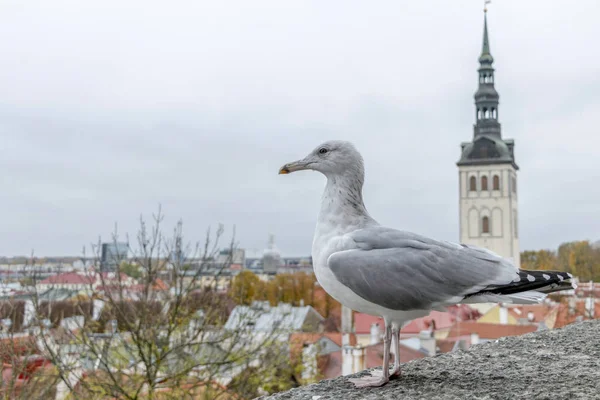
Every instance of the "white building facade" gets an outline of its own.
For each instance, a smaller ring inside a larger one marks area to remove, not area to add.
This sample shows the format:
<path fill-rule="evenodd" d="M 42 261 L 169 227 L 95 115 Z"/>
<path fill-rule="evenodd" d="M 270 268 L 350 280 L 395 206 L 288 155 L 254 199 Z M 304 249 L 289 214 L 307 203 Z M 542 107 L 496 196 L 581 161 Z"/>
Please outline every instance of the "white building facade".
<path fill-rule="evenodd" d="M 499 96 L 494 86 L 494 77 L 493 58 L 490 52 L 487 25 L 487 16 L 485 16 L 482 52 L 479 58 L 479 85 L 474 97 L 476 109 L 473 141 L 461 143 L 461 157 L 457 164 L 459 171 L 459 199 L 460 239 L 461 243 L 476 245 L 486 248 L 512 260 L 516 266 L 520 267 L 520 256 L 518 232 L 517 174 L 518 168 L 514 155 L 514 141 L 502 138 L 498 114 Z"/>

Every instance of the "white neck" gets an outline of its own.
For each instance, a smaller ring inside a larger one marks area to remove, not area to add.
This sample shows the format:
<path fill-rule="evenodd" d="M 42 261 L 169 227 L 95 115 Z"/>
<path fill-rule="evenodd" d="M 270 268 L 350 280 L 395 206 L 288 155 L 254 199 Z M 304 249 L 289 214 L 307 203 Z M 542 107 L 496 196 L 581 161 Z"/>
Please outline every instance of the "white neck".
<path fill-rule="evenodd" d="M 375 220 L 369 215 L 363 202 L 362 191 L 363 182 L 362 178 L 351 177 L 344 175 L 328 176 L 327 183 L 322 198 L 322 202 L 318 220 L 319 226 L 327 226 L 331 229 L 340 232 L 358 229 L 370 225 L 376 224 Z"/>

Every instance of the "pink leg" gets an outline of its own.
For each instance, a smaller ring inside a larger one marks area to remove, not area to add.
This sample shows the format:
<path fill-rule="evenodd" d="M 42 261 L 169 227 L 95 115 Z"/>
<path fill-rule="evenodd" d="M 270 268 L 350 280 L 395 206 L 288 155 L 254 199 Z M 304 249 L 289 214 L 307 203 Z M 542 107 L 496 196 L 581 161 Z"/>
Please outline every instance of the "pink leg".
<path fill-rule="evenodd" d="M 392 340 L 392 344 L 394 351 L 394 367 L 390 373 L 390 377 L 401 376 L 401 369 L 399 351 L 399 345 L 400 329 L 398 326 L 392 325 L 391 332 Z M 383 371 L 376 370 L 372 372 L 373 377 L 374 376 L 380 377 L 383 376 Z"/>
<path fill-rule="evenodd" d="M 397 326 L 392 326 L 392 337 L 394 344 L 394 367 L 391 373 L 391 376 L 401 376 L 400 355 L 400 347 L 399 343 L 400 333 L 400 328 Z"/>
<path fill-rule="evenodd" d="M 391 340 L 392 338 L 391 325 L 385 320 L 384 348 L 384 353 L 382 370 L 382 374 L 374 373 L 372 375 L 361 378 L 352 378 L 348 380 L 358 388 L 369 387 L 379 387 L 389 382 L 389 373 L 390 351 Z M 373 372 L 379 372 L 378 370 Z"/>

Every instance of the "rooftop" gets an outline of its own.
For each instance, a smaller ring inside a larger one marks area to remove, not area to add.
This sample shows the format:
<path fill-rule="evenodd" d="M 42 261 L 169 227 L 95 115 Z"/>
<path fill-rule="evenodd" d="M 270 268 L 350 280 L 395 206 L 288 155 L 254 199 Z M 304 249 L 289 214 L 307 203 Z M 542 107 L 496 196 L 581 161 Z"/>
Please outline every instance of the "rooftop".
<path fill-rule="evenodd" d="M 316 320 L 323 321 L 324 319 L 312 306 L 294 307 L 288 304 L 282 303 L 275 307 L 271 307 L 267 302 L 255 302 L 250 306 L 236 306 L 233 310 L 226 323 L 224 328 L 232 330 L 250 327 L 255 331 L 269 332 L 274 329 L 278 329 L 284 331 L 303 331 L 308 318 L 311 317 Z"/>

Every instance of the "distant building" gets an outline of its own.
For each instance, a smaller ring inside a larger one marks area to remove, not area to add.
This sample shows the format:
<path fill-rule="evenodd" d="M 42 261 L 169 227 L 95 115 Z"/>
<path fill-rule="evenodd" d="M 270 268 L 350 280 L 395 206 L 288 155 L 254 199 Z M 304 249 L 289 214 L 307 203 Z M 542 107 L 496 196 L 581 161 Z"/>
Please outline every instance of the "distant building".
<path fill-rule="evenodd" d="M 270 235 L 269 239 L 268 248 L 264 250 L 263 256 L 263 260 L 262 264 L 264 273 L 271 273 L 276 274 L 277 270 L 282 264 L 282 259 L 279 251 L 275 245 L 275 239 L 274 235 Z"/>
<path fill-rule="evenodd" d="M 223 269 L 228 268 L 234 270 L 240 270 L 244 267 L 245 263 L 245 250 L 243 249 L 237 248 L 232 250 L 230 249 L 224 249 L 220 251 L 215 260 L 218 267 Z"/>
<path fill-rule="evenodd" d="M 136 283 L 134 279 L 122 273 L 118 276 L 113 272 L 93 273 L 95 272 L 85 273 L 70 272 L 61 274 L 53 275 L 43 280 L 36 283 L 36 290 L 41 291 L 52 289 L 64 289 L 80 291 L 81 290 L 95 290 L 100 287 L 117 285 L 124 286 L 130 286 Z"/>
<path fill-rule="evenodd" d="M 478 81 L 478 89 L 475 94 L 476 122 L 474 126 L 473 141 L 461 143 L 461 156 L 457 164 L 459 172 L 460 222 L 460 239 L 462 243 L 480 246 L 493 251 L 504 257 L 512 260 L 518 268 L 520 259 L 518 233 L 517 176 L 518 167 L 515 160 L 513 139 L 503 139 L 498 115 L 499 96 L 494 86 L 494 69 L 492 65 L 494 60 L 491 54 L 488 35 L 487 12 L 484 18 L 484 28 L 482 52 L 479 58 Z"/>
<path fill-rule="evenodd" d="M 248 330 L 258 332 L 270 332 L 274 330 L 294 332 L 318 332 L 324 319 L 312 306 L 293 307 L 291 304 L 281 303 L 275 307 L 271 307 L 268 302 L 263 302 L 255 301 L 249 306 L 240 305 L 235 307 L 229 317 L 225 325 L 225 329 L 232 330 Z"/>
<path fill-rule="evenodd" d="M 106 270 L 107 269 L 115 269 L 122 261 L 126 261 L 128 256 L 129 251 L 129 247 L 128 243 L 120 242 L 113 242 L 109 243 L 103 243 L 101 249 L 101 267 Z"/>

